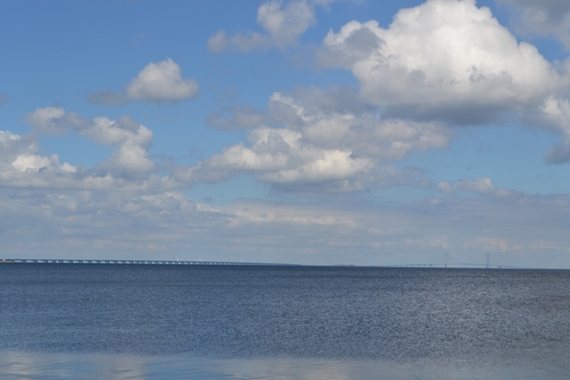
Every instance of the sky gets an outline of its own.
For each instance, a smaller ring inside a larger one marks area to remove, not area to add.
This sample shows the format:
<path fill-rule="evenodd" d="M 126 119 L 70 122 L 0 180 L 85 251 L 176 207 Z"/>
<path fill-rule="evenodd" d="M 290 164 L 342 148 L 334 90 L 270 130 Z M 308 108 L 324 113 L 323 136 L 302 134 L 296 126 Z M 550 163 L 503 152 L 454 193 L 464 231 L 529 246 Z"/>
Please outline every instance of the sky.
<path fill-rule="evenodd" d="M 72 258 L 275 262 L 324 265 L 395 265 L 449 262 L 484 264 L 489 253 L 492 264 L 545 268 L 570 268 L 570 2 L 563 0 L 432 0 L 370 1 L 362 0 L 178 1 L 34 1 L 0 2 L 0 258 Z"/>

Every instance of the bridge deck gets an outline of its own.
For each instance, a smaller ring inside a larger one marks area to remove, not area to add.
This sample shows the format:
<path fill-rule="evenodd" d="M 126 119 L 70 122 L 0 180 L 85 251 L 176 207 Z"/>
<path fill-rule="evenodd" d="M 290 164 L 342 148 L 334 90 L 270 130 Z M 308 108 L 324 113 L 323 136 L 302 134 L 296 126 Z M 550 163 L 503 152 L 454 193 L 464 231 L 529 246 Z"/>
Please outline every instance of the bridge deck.
<path fill-rule="evenodd" d="M 214 261 L 198 261 L 146 260 L 113 260 L 91 259 L 4 259 L 3 262 L 31 264 L 115 264 L 122 265 L 127 264 L 134 265 L 182 265 L 205 266 L 300 266 L 297 264 L 275 263 L 238 262 Z"/>

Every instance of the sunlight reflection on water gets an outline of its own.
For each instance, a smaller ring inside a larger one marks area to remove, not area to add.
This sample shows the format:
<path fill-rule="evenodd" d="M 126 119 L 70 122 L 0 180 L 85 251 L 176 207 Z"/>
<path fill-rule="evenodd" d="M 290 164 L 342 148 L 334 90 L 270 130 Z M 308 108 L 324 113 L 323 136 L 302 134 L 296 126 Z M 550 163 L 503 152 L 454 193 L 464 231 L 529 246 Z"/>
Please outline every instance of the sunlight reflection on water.
<path fill-rule="evenodd" d="M 215 359 L 180 356 L 166 357 L 153 357 L 119 354 L 80 354 L 30 353 L 4 351 L 0 353 L 0 379 L 76 379 L 80 380 L 95 379 L 143 379 L 147 380 L 162 379 L 228 380 L 232 379 L 323 380 L 333 379 L 346 380 L 357 380 L 450 379 L 564 379 L 564 373 L 554 373 L 550 371 L 525 367 L 523 363 L 479 363 L 455 362 L 448 360 L 423 360 L 412 362 L 402 362 L 378 360 L 341 360 L 282 358 L 260 359 Z"/>

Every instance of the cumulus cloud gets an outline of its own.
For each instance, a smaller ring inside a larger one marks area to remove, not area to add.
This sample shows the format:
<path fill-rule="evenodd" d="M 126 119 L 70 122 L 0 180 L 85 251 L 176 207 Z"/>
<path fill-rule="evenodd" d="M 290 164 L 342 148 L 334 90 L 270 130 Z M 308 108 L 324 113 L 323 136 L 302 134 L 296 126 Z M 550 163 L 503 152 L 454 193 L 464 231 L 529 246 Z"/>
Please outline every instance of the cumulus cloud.
<path fill-rule="evenodd" d="M 38 172 L 41 170 L 60 171 L 66 173 L 74 173 L 77 169 L 68 163 L 60 165 L 58 156 L 54 154 L 50 156 L 43 156 L 32 154 L 22 154 L 17 156 L 15 160 L 11 164 L 13 168 L 22 172 Z"/>
<path fill-rule="evenodd" d="M 399 11 L 387 29 L 380 27 L 376 21 L 361 23 L 353 20 L 345 25 L 336 33 L 332 31 L 326 36 L 321 54 L 321 64 L 348 68 L 359 81 L 361 97 L 372 104 L 385 108 L 387 114 L 421 119 L 439 120 L 452 124 L 481 124 L 496 120 L 505 112 L 520 107 L 534 105 L 547 95 L 561 88 L 567 81 L 542 57 L 534 46 L 523 42 L 518 43 L 515 37 L 495 19 L 488 8 L 477 8 L 474 0 L 453 1 L 449 0 L 430 0 L 419 6 Z"/>
<path fill-rule="evenodd" d="M 318 54 L 322 65 L 349 69 L 360 83 L 359 99 L 380 108 L 384 120 L 410 119 L 419 122 L 434 121 L 450 127 L 462 125 L 480 125 L 502 122 L 513 116 L 530 126 L 541 128 L 562 135 L 563 141 L 549 149 L 544 158 L 548 163 L 564 163 L 570 161 L 570 131 L 568 130 L 570 111 L 566 97 L 570 79 L 567 68 L 568 63 L 551 64 L 531 45 L 525 42 L 518 42 L 508 29 L 499 24 L 487 7 L 478 8 L 474 0 L 429 0 L 424 4 L 399 11 L 388 28 L 381 28 L 376 21 L 360 22 L 351 20 L 337 32 L 329 31 Z M 536 8 L 546 9 L 554 15 L 556 9 L 562 15 L 567 14 L 568 5 L 556 1 L 536 2 Z M 532 8 L 534 3 L 524 0 L 504 0 L 518 6 Z M 442 136 L 441 132 L 433 136 Z"/>
<path fill-rule="evenodd" d="M 4 162 L 11 162 L 18 154 L 23 153 L 30 153 L 34 152 L 38 150 L 38 145 L 37 140 L 29 136 L 22 136 L 12 133 L 8 131 L 0 131 L 0 147 L 2 148 L 0 152 L 0 156 Z"/>
<path fill-rule="evenodd" d="M 141 173 L 145 174 L 154 169 L 154 163 L 149 159 L 147 150 L 152 141 L 152 131 L 144 126 L 133 121 L 130 117 L 126 116 L 116 121 L 101 117 L 95 118 L 92 125 L 83 132 L 83 134 L 90 137 L 96 141 L 117 147 L 113 152 L 112 157 L 101 165 L 102 168 L 112 171 L 120 171 L 123 176 L 135 173 Z"/>
<path fill-rule="evenodd" d="M 2 149 L 0 152 L 0 180 L 4 185 L 9 184 L 13 180 L 19 181 L 22 177 L 28 175 L 33 178 L 38 172 L 52 172 L 65 175 L 75 173 L 77 169 L 68 163 L 60 164 L 58 155 L 54 154 L 49 156 L 44 156 L 38 155 L 39 145 L 36 138 L 31 136 L 22 136 L 6 131 L 0 131 L 0 146 Z"/>
<path fill-rule="evenodd" d="M 50 131 L 56 127 L 60 130 L 71 129 L 97 142 L 117 147 L 112 151 L 112 157 L 100 165 L 100 169 L 113 172 L 120 171 L 125 175 L 136 173 L 146 173 L 154 169 L 154 164 L 148 157 L 147 150 L 152 141 L 152 131 L 146 127 L 134 121 L 129 117 L 125 116 L 116 121 L 103 117 L 98 117 L 90 121 L 80 118 L 77 114 L 69 113 L 59 107 L 46 107 L 35 111 L 28 116 L 32 127 L 38 128 L 42 131 L 50 127 Z"/>
<path fill-rule="evenodd" d="M 542 129 L 562 136 L 562 142 L 555 144 L 545 153 L 544 158 L 547 163 L 552 164 L 560 164 L 570 162 L 570 101 L 566 98 L 551 95 L 547 97 L 539 104 L 534 107 L 527 108 L 519 115 L 522 122 L 528 125 Z"/>
<path fill-rule="evenodd" d="M 567 49 L 570 49 L 570 3 L 565 0 L 543 0 L 539 1 L 531 0 L 500 0 L 498 1 L 511 7 L 515 10 L 513 21 L 520 33 L 528 35 L 541 35 L 552 36 L 559 39 L 563 43 Z"/>
<path fill-rule="evenodd" d="M 43 156 L 38 154 L 39 146 L 36 138 L 29 136 L 22 136 L 6 131 L 0 131 L 0 147 L 2 148 L 0 152 L 0 187 L 23 187 L 50 186 L 49 181 L 50 178 L 62 177 L 71 178 L 77 172 L 77 168 L 67 163 L 60 163 L 58 155 Z"/>
<path fill-rule="evenodd" d="M 198 93 L 199 89 L 198 83 L 194 79 L 184 80 L 181 75 L 180 66 L 170 59 L 156 63 L 151 63 L 144 67 L 125 89 L 127 95 L 130 99 L 134 99 L 154 102 L 169 101 L 174 101 L 189 98 L 194 96 Z"/>
<path fill-rule="evenodd" d="M 258 9 L 257 16 L 257 23 L 262 27 L 265 32 L 264 34 L 254 32 L 238 33 L 229 37 L 224 30 L 220 30 L 208 39 L 207 46 L 211 52 L 218 53 L 226 49 L 231 49 L 246 52 L 253 50 L 264 50 L 274 46 L 280 49 L 284 49 L 295 44 L 300 36 L 315 23 L 314 10 L 315 5 L 326 5 L 331 1 L 293 0 L 284 4 L 282 1 L 273 0 L 262 4 Z"/>
<path fill-rule="evenodd" d="M 307 1 L 292 1 L 283 7 L 279 1 L 272 1 L 263 4 L 258 8 L 257 21 L 270 36 L 273 42 L 277 47 L 282 48 L 294 43 L 298 37 L 302 34 L 315 22 L 313 11 L 310 5 Z"/>
<path fill-rule="evenodd" d="M 40 108 L 30 113 L 26 114 L 25 121 L 37 132 L 47 134 L 61 134 L 71 130 L 79 130 L 85 127 L 89 124 L 89 121 L 72 112 L 65 112 L 63 108 L 59 107 L 46 107 L 44 108 Z"/>
<path fill-rule="evenodd" d="M 92 189 L 110 189 L 123 188 L 140 189 L 161 188 L 166 189 L 175 187 L 174 182 L 167 177 L 159 177 L 153 174 L 156 165 L 148 156 L 148 149 L 152 141 L 153 131 L 125 116 L 117 120 L 113 120 L 103 117 L 87 120 L 72 112 L 66 112 L 62 107 L 45 107 L 28 114 L 26 118 L 32 128 L 32 133 L 25 135 L 19 135 L 6 131 L 0 131 L 0 185 L 8 187 L 44 187 L 77 189 L 81 188 Z M 68 131 L 73 131 L 94 141 L 111 147 L 111 157 L 93 168 L 85 168 L 72 165 L 66 162 L 60 163 L 58 155 L 41 155 L 39 151 L 38 136 L 43 133 L 62 134 Z"/>
<path fill-rule="evenodd" d="M 93 103 L 99 103 L 111 105 L 119 105 L 132 100 L 137 100 L 157 103 L 166 102 L 174 102 L 194 97 L 199 93 L 199 85 L 195 79 L 183 79 L 179 65 L 169 58 L 163 61 L 146 65 L 130 83 L 125 86 L 124 92 L 114 92 L 107 90 L 100 91 L 89 95 L 88 100 Z"/>
<path fill-rule="evenodd" d="M 285 127 L 300 131 L 307 142 L 326 149 L 339 148 L 352 150 L 357 155 L 374 157 L 386 161 L 401 160 L 410 152 L 446 147 L 452 134 L 450 130 L 435 122 L 416 122 L 390 118 L 384 118 L 354 98 L 350 101 L 343 101 L 353 93 L 351 89 L 340 90 L 336 89 L 329 93 L 317 88 L 306 90 L 302 89 L 292 97 L 278 92 L 271 95 L 269 107 L 278 121 L 282 122 Z"/>
<path fill-rule="evenodd" d="M 546 153 L 544 157 L 547 163 L 558 164 L 565 163 L 570 161 L 570 100 L 559 98 L 552 96 L 548 96 L 540 106 L 535 108 L 526 110 L 523 116 L 523 120 L 530 124 L 561 135 L 563 136 L 563 142 L 552 146 Z"/>
<path fill-rule="evenodd" d="M 427 179 L 411 168 L 400 170 L 385 163 L 402 160 L 411 152 L 446 147 L 452 134 L 449 129 L 437 122 L 418 122 L 383 118 L 375 112 L 375 108 L 359 101 L 354 90 L 348 87 L 334 87 L 328 91 L 317 88 L 300 88 L 293 94 L 288 95 L 277 92 L 272 95 L 266 110 L 259 112 L 250 107 L 240 107 L 230 110 L 228 117 L 222 118 L 219 112 L 209 116 L 210 122 L 220 129 L 249 128 L 248 144 L 236 144 L 190 168 L 178 168 L 177 175 L 180 180 L 191 182 L 217 182 L 242 174 L 252 174 L 259 181 L 271 184 L 274 189 L 309 192 L 336 191 L 361 191 L 370 187 L 386 187 L 398 185 L 424 186 Z"/>
<path fill-rule="evenodd" d="M 280 129 L 261 128 L 251 131 L 248 138 L 252 147 L 247 147 L 242 144 L 234 145 L 188 169 L 180 169 L 178 173 L 179 178 L 192 182 L 216 182 L 224 180 L 241 173 L 254 173 L 260 181 L 278 184 L 310 184 L 341 181 L 344 186 L 350 187 L 349 180 L 358 175 L 369 171 L 374 167 L 373 163 L 370 159 L 353 157 L 351 151 L 336 149 L 324 149 L 303 143 L 301 133 Z"/>
<path fill-rule="evenodd" d="M 436 122 L 420 122 L 391 118 L 384 118 L 377 111 L 376 107 L 369 105 L 359 100 L 355 89 L 335 86 L 327 90 L 314 87 L 305 88 L 300 87 L 292 94 L 277 92 L 271 95 L 266 111 L 257 111 L 251 107 L 238 107 L 211 114 L 207 120 L 218 129 L 254 129 L 269 126 L 273 128 L 290 130 L 300 133 L 304 142 L 325 149 L 347 149 L 360 156 L 369 156 L 386 161 L 402 160 L 410 152 L 446 147 L 453 134 L 451 130 Z"/>

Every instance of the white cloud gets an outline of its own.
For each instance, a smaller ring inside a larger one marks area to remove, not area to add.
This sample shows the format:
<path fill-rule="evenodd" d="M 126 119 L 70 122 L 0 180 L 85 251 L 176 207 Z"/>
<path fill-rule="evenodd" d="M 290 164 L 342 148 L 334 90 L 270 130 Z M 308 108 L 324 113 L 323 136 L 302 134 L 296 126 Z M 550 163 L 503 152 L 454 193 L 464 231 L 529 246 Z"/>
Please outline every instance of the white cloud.
<path fill-rule="evenodd" d="M 307 184 L 324 183 L 334 181 L 347 181 L 363 173 L 369 172 L 374 166 L 370 159 L 353 157 L 350 151 L 335 149 L 323 149 L 303 143 L 301 133 L 282 129 L 259 128 L 250 132 L 249 138 L 252 147 L 247 147 L 242 144 L 237 144 L 225 149 L 219 154 L 206 159 L 194 167 L 179 171 L 178 175 L 186 181 L 195 182 L 205 181 L 212 182 L 217 182 L 242 173 L 254 173 L 259 180 L 275 184 Z"/>
<path fill-rule="evenodd" d="M 216 34 L 210 37 L 207 42 L 207 46 L 209 51 L 216 53 L 222 52 L 226 48 L 227 42 L 227 35 L 225 31 L 221 30 L 219 30 Z"/>
<path fill-rule="evenodd" d="M 26 114 L 25 120 L 37 133 L 57 134 L 61 134 L 71 130 L 79 130 L 87 126 L 89 122 L 73 112 L 65 112 L 63 108 L 59 107 L 47 107 L 43 108 L 40 108 L 30 113 Z"/>
<path fill-rule="evenodd" d="M 156 165 L 148 156 L 148 149 L 152 141 L 152 131 L 126 116 L 115 121 L 104 117 L 99 117 L 89 121 L 73 113 L 69 113 L 59 107 L 45 107 L 28 114 L 26 118 L 32 127 L 32 133 L 22 136 L 0 130 L 0 186 L 7 187 L 78 189 L 103 190 L 120 189 L 145 190 L 156 189 L 170 189 L 177 186 L 171 178 L 159 177 L 153 174 Z M 96 142 L 111 146 L 111 157 L 93 168 L 78 167 L 65 162 L 61 164 L 57 154 L 45 155 L 39 154 L 38 134 L 45 133 L 61 134 L 69 131 L 74 131 Z"/>
<path fill-rule="evenodd" d="M 271 46 L 271 42 L 266 36 L 256 32 L 248 32 L 244 34 L 237 34 L 232 36 L 228 41 L 228 46 L 233 48 L 244 53 L 255 50 L 268 50 Z"/>
<path fill-rule="evenodd" d="M 307 142 L 326 149 L 347 149 L 361 156 L 366 156 L 388 161 L 404 159 L 409 152 L 446 147 L 452 134 L 450 130 L 437 123 L 429 122 L 417 122 L 394 119 L 384 119 L 352 98 L 350 102 L 345 101 L 345 96 L 342 91 L 334 90 L 330 93 L 317 89 L 312 89 L 308 91 L 301 90 L 294 96 L 285 96 L 280 93 L 274 93 L 271 97 L 270 107 L 273 111 L 277 119 L 289 128 L 301 131 L 303 137 Z"/>
<path fill-rule="evenodd" d="M 553 96 L 550 96 L 545 99 L 538 113 L 534 110 L 532 110 L 536 119 L 530 121 L 536 123 L 545 129 L 555 132 L 570 136 L 570 104 L 569 100 L 557 98 Z"/>
<path fill-rule="evenodd" d="M 493 264 L 545 267 L 570 265 L 566 247 L 570 246 L 570 238 L 565 234 L 570 201 L 567 196 L 537 197 L 528 195 L 518 205 L 486 198 L 466 199 L 451 197 L 436 203 L 427 201 L 399 206 L 365 201 L 351 196 L 339 195 L 314 202 L 239 201 L 225 206 L 210 206 L 193 202 L 180 192 L 148 189 L 135 191 L 98 191 L 94 188 L 33 189 L 20 188 L 15 191 L 4 186 L 0 190 L 0 230 L 2 234 L 4 255 L 8 257 L 70 257 L 150 259 L 233 260 L 319 264 L 351 263 L 363 265 L 444 262 L 444 251 L 450 251 L 460 262 L 485 262 L 485 255 L 491 252 Z"/>
<path fill-rule="evenodd" d="M 547 163 L 554 164 L 560 164 L 570 162 L 570 100 L 552 95 L 545 98 L 542 103 L 526 109 L 519 115 L 522 122 L 562 136 L 563 141 L 554 145 L 545 153 L 544 158 Z"/>
<path fill-rule="evenodd" d="M 156 63 L 150 63 L 144 67 L 125 89 L 127 96 L 132 99 L 155 102 L 170 101 L 175 101 L 190 98 L 198 94 L 199 88 L 198 84 L 195 79 L 184 80 L 181 75 L 180 66 L 170 59 Z"/>
<path fill-rule="evenodd" d="M 124 93 L 118 93 L 107 90 L 100 91 L 89 95 L 88 100 L 93 103 L 99 103 L 111 105 L 119 105 L 131 100 L 138 100 L 158 103 L 165 102 L 174 102 L 194 97 L 199 93 L 199 85 L 195 79 L 190 79 L 186 80 L 182 78 L 181 70 L 178 64 L 169 58 L 163 61 L 156 63 L 150 63 L 144 67 L 132 81 L 126 86 Z"/>
<path fill-rule="evenodd" d="M 208 120 L 219 129 L 247 129 L 248 141 L 235 144 L 189 168 L 178 168 L 176 178 L 158 173 L 160 169 L 149 154 L 153 131 L 127 117 L 85 119 L 60 107 L 44 107 L 25 116 L 33 132 L 22 135 L 0 130 L 0 231 L 5 254 L 76 254 L 99 257 L 156 255 L 197 259 L 195 252 L 212 259 L 319 263 L 394 264 L 402 261 L 423 262 L 424 254 L 439 255 L 443 251 L 522 253 L 527 250 L 562 252 L 561 265 L 568 262 L 568 196 L 537 197 L 498 187 L 489 177 L 437 183 L 438 188 L 451 196 L 402 205 L 368 201 L 366 197 L 345 196 L 338 193 L 401 185 L 434 188 L 421 170 L 396 164 L 412 153 L 447 147 L 454 134 L 450 123 L 476 124 L 523 106 L 532 113 L 528 123 L 565 136 L 565 143 L 546 155 L 550 163 L 569 160 L 570 102 L 557 91 L 568 82 L 529 45 L 520 44 L 483 9 L 476 8 L 473 1 L 433 1 L 401 13 L 387 30 L 373 23 L 352 23 L 330 36 L 329 63 L 351 69 L 363 85 L 359 91 L 346 87 L 300 88 L 292 93 L 275 92 L 262 112 L 247 106 L 215 113 Z M 314 23 L 315 2 L 267 2 L 259 8 L 258 22 L 265 32 L 228 36 L 223 30 L 208 41 L 209 50 L 218 52 L 231 47 L 242 51 L 274 47 L 287 49 Z M 173 189 L 187 188 L 198 182 L 216 182 L 244 173 L 271 187 L 272 195 L 280 191 L 297 195 L 330 193 L 325 197 L 288 202 L 239 201 L 223 207 L 197 204 Z M 168 60 L 146 66 L 121 93 L 101 92 L 99 102 L 118 103 L 137 99 L 147 101 L 175 101 L 192 95 L 192 80 L 183 79 L 178 64 Z M 108 159 L 91 168 L 73 165 L 39 147 L 39 134 L 75 133 L 111 148 Z M 533 262 L 543 265 L 542 256 Z"/>
<path fill-rule="evenodd" d="M 251 201 L 241 201 L 239 205 L 225 206 L 213 206 L 202 204 L 197 204 L 197 210 L 217 213 L 229 216 L 229 224 L 231 227 L 242 226 L 253 224 L 261 225 L 270 223 L 281 224 L 296 226 L 329 226 L 347 228 L 355 227 L 355 220 L 349 215 L 340 215 L 331 210 L 321 210 L 317 213 L 310 208 L 281 207 L 277 207 L 271 204 Z"/>
<path fill-rule="evenodd" d="M 417 237 L 404 239 L 407 246 L 419 247 L 424 249 L 429 248 L 433 248 L 448 249 L 451 247 L 449 242 L 450 240 L 448 236 L 444 234 L 445 235 L 440 235 L 434 236 L 430 234 L 426 234 L 428 235 Z"/>
<path fill-rule="evenodd" d="M 560 134 L 564 137 L 564 141 L 560 144 L 556 144 L 547 151 L 544 157 L 548 163 L 556 164 L 565 163 L 570 161 L 570 100 L 550 96 L 544 100 L 543 104 L 539 107 L 526 110 L 525 114 L 523 118 L 527 123 L 537 126 L 546 130 Z"/>
<path fill-rule="evenodd" d="M 364 205 L 352 197 L 340 196 L 327 202 L 322 199 L 317 203 L 241 201 L 227 206 L 212 206 L 197 204 L 198 210 L 212 212 L 228 219 L 229 226 L 225 231 L 238 239 L 240 246 L 249 245 L 280 251 L 289 249 L 289 261 L 301 261 L 321 257 L 329 263 L 338 260 L 361 262 L 365 261 L 373 265 L 400 263 L 444 263 L 446 250 L 461 262 L 480 263 L 484 267 L 486 254 L 491 252 L 493 264 L 546 267 L 558 262 L 570 263 L 565 249 L 570 241 L 565 232 L 569 200 L 567 196 L 543 197 L 524 195 L 523 200 L 517 204 L 489 198 L 445 198 L 436 203 L 426 201 L 398 207 L 368 203 Z M 249 239 L 243 231 L 256 230 L 256 240 Z M 347 247 L 359 248 L 351 256 L 347 256 Z M 291 244 L 289 236 L 295 235 L 299 244 Z M 507 256 L 512 252 L 517 256 Z"/>
<path fill-rule="evenodd" d="M 249 128 L 248 139 L 250 145 L 236 144 L 190 168 L 178 168 L 176 174 L 181 180 L 193 183 L 202 181 L 213 182 L 222 181 L 241 174 L 252 174 L 259 181 L 271 184 L 273 188 L 296 192 L 361 191 L 371 187 L 387 187 L 398 185 L 425 186 L 427 180 L 418 169 L 409 168 L 399 170 L 384 163 L 403 159 L 411 152 L 446 147 L 453 133 L 449 129 L 436 122 L 417 122 L 394 119 L 384 119 L 374 112 L 374 108 L 360 102 L 351 88 L 334 87 L 328 91 L 316 88 L 299 88 L 293 95 L 285 95 L 278 92 L 273 94 L 266 110 L 260 113 L 249 107 L 239 107 L 230 111 L 230 117 L 222 119 L 219 112 L 209 116 L 210 122 L 222 129 Z"/>
<path fill-rule="evenodd" d="M 543 0 L 539 1 L 533 0 L 499 0 L 499 2 L 510 6 L 516 11 L 513 20 L 519 32 L 528 35 L 540 35 L 553 36 L 557 38 L 565 45 L 567 49 L 570 49 L 570 3 L 566 0 Z"/>
<path fill-rule="evenodd" d="M 113 153 L 112 158 L 102 164 L 102 167 L 107 168 L 112 171 L 119 170 L 125 173 L 145 173 L 153 170 L 154 164 L 148 157 L 147 150 L 152 141 L 152 131 L 142 125 L 135 122 L 129 117 L 124 117 L 116 121 L 111 120 L 103 117 L 98 117 L 93 120 L 93 124 L 88 128 L 84 130 L 83 134 L 97 141 L 107 144 L 117 145 L 117 149 Z"/>
<path fill-rule="evenodd" d="M 30 171 L 35 172 L 42 170 L 57 170 L 66 173 L 73 173 L 77 171 L 75 167 L 67 163 L 60 165 L 58 156 L 54 154 L 48 157 L 38 155 L 22 154 L 17 156 L 15 160 L 10 164 L 17 170 L 24 172 Z"/>
<path fill-rule="evenodd" d="M 399 11 L 388 29 L 381 28 L 375 20 L 364 23 L 352 21 L 343 26 L 338 33 L 330 32 L 324 40 L 324 49 L 321 57 L 323 64 L 344 67 L 350 70 L 361 84 L 360 93 L 363 99 L 371 103 L 385 108 L 387 114 L 424 119 L 437 119 L 453 124 L 478 124 L 497 119 L 504 112 L 539 103 L 542 98 L 561 88 L 568 81 L 556 72 L 532 45 L 523 42 L 518 43 L 515 37 L 495 19 L 488 8 L 477 8 L 474 0 L 431 0 L 419 6 Z"/>
<path fill-rule="evenodd" d="M 5 162 L 11 162 L 18 155 L 24 153 L 30 153 L 34 152 L 38 150 L 38 145 L 36 140 L 30 137 L 23 137 L 19 135 L 12 133 L 8 131 L 0 131 L 0 159 Z"/>
<path fill-rule="evenodd" d="M 7 178 L 16 171 L 21 172 L 37 172 L 41 170 L 56 170 L 60 169 L 65 172 L 74 172 L 75 168 L 66 163 L 63 167 L 59 164 L 59 160 L 57 155 L 47 156 L 42 156 L 35 154 L 39 148 L 37 140 L 28 136 L 22 136 L 14 134 L 8 131 L 0 131 L 0 146 L 2 149 L 0 152 L 0 178 Z"/>
<path fill-rule="evenodd" d="M 556 250 L 560 249 L 560 248 L 557 242 L 553 241 L 548 241 L 540 240 L 538 241 L 533 241 L 528 244 L 528 248 L 535 250 Z"/>
<path fill-rule="evenodd" d="M 266 2 L 259 7 L 257 15 L 257 22 L 267 31 L 275 45 L 279 48 L 283 48 L 296 42 L 297 38 L 302 34 L 315 22 L 314 17 L 313 10 L 307 1 L 302 0 L 300 1 L 291 1 L 283 7 L 281 3 L 277 1 Z"/>
<path fill-rule="evenodd" d="M 488 8 L 478 8 L 473 0 L 430 0 L 421 5 L 399 11 L 388 28 L 381 28 L 375 20 L 364 23 L 352 21 L 343 26 L 337 33 L 330 31 L 325 39 L 320 55 L 323 64 L 348 68 L 360 83 L 360 99 L 381 108 L 384 119 L 396 118 L 439 121 L 449 126 L 466 125 L 478 125 L 500 122 L 514 115 L 526 124 L 562 134 L 564 142 L 554 146 L 544 155 L 548 163 L 564 163 L 570 161 L 570 105 L 565 98 L 570 80 L 566 62 L 552 66 L 535 47 L 525 42 L 518 42 L 508 29 L 499 24 Z M 555 1 L 547 1 L 535 6 L 552 12 L 557 9 L 564 15 L 569 10 L 568 6 Z M 512 0 L 513 4 L 532 8 L 530 1 Z M 440 129 L 431 136 L 442 138 L 440 146 L 445 146 L 445 136 Z M 398 127 L 397 131 L 404 132 L 406 128 Z M 410 131 L 411 124 L 405 124 Z"/>
<path fill-rule="evenodd" d="M 447 147 L 453 134 L 450 129 L 437 122 L 419 122 L 381 117 L 374 108 L 359 100 L 355 91 L 348 87 L 333 87 L 328 90 L 316 88 L 298 88 L 294 94 L 287 95 L 276 91 L 271 97 L 267 109 L 261 112 L 257 111 L 251 107 L 238 107 L 211 114 L 208 119 L 211 125 L 223 130 L 261 128 L 268 125 L 300 133 L 304 142 L 325 149 L 340 149 L 349 150 L 360 156 L 367 156 L 384 161 L 403 160 L 409 152 Z M 229 113 L 228 117 L 221 116 Z"/>
<path fill-rule="evenodd" d="M 257 22 L 264 29 L 265 35 L 255 32 L 237 33 L 229 38 L 224 30 L 219 30 L 216 34 L 209 38 L 207 43 L 208 48 L 211 52 L 218 53 L 228 48 L 246 52 L 253 50 L 264 50 L 274 46 L 280 49 L 284 49 L 297 43 L 298 38 L 309 28 L 315 24 L 314 9 L 315 5 L 326 6 L 330 1 L 293 0 L 285 3 L 274 0 L 263 3 L 258 9 L 257 14 Z"/>
<path fill-rule="evenodd" d="M 127 116 L 123 117 L 116 121 L 103 117 L 98 117 L 91 121 L 84 119 L 72 112 L 66 112 L 62 107 L 45 107 L 28 114 L 25 118 L 36 133 L 62 133 L 73 130 L 98 142 L 118 147 L 113 151 L 112 158 L 101 165 L 107 169 L 112 170 L 118 169 L 130 172 L 148 172 L 154 168 L 154 163 L 147 158 L 147 150 L 152 141 L 152 131 Z"/>
<path fill-rule="evenodd" d="M 451 183 L 447 181 L 442 181 L 437 184 L 437 189 L 445 193 L 451 194 L 462 191 L 484 196 L 508 199 L 506 198 L 520 198 L 523 194 L 516 191 L 503 188 L 497 188 L 489 177 L 484 177 L 482 178 L 478 178 L 474 180 L 465 179 Z"/>
<path fill-rule="evenodd" d="M 66 162 L 60 163 L 58 155 L 43 156 L 38 154 L 39 146 L 36 138 L 29 136 L 20 136 L 7 131 L 0 131 L 0 178 L 0 188 L 5 187 L 33 187 L 60 186 L 50 181 L 59 178 L 72 178 L 77 171 L 76 167 Z"/>
<path fill-rule="evenodd" d="M 59 126 L 54 123 L 55 120 L 60 120 L 64 116 L 65 112 L 62 108 L 58 107 L 47 107 L 38 109 L 33 112 L 26 115 L 26 122 L 33 127 L 50 132 L 60 132 L 60 128 L 66 130 L 68 126 Z"/>
<path fill-rule="evenodd" d="M 498 252 L 516 251 L 520 251 L 524 248 L 520 245 L 512 244 L 507 239 L 501 238 L 497 238 L 479 237 L 477 238 L 471 239 L 465 242 L 464 249 L 473 249 L 485 251 Z"/>

